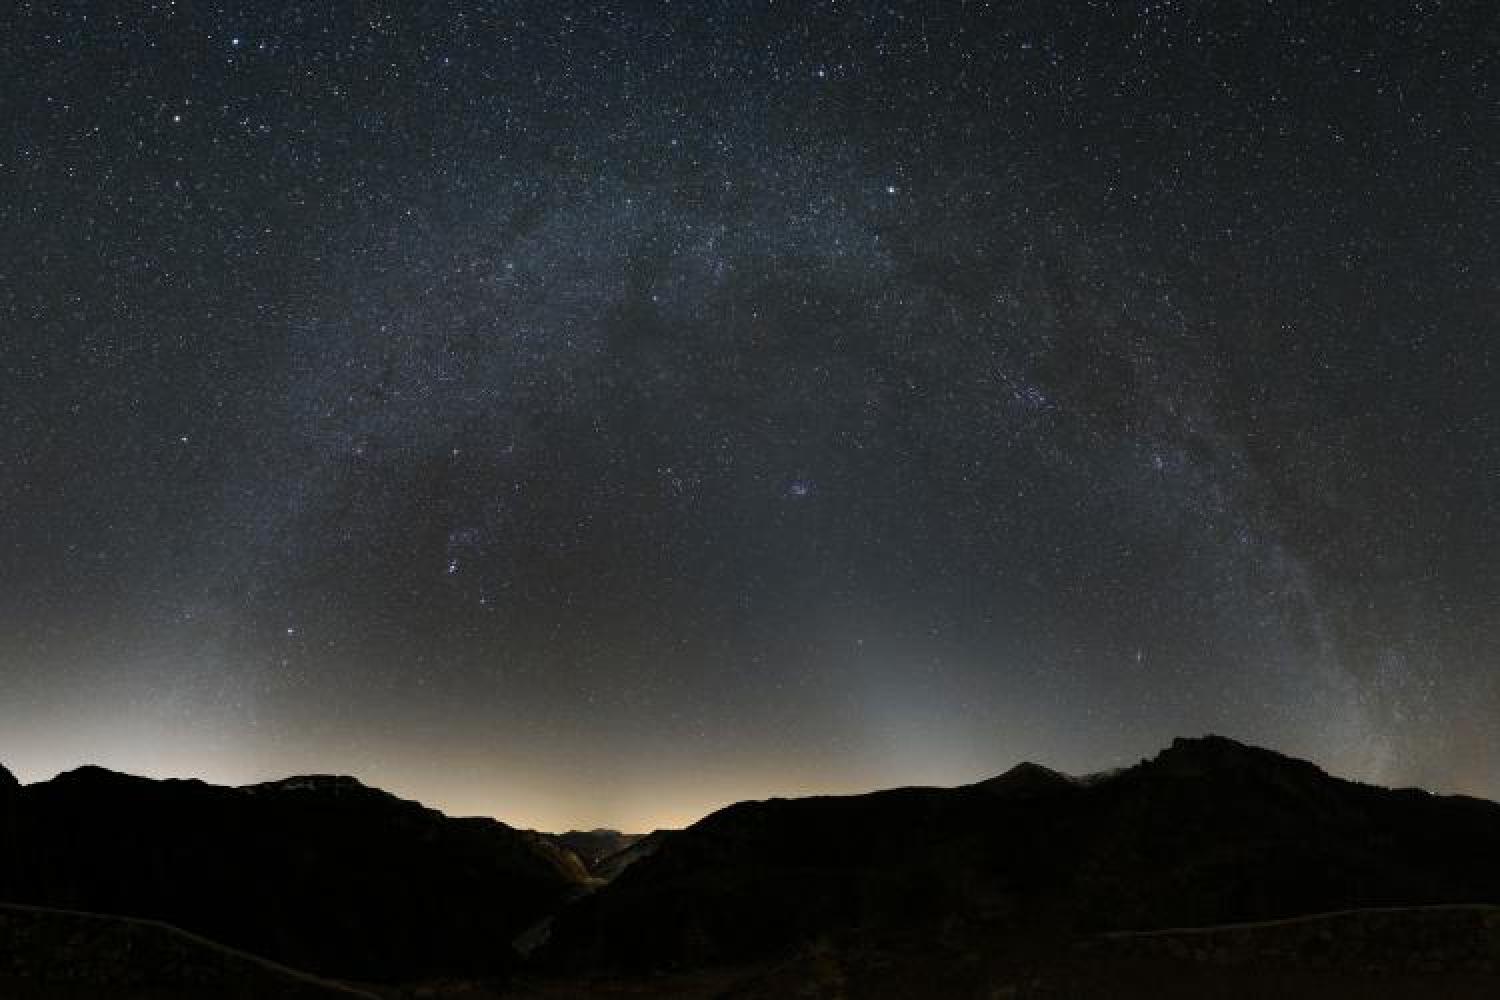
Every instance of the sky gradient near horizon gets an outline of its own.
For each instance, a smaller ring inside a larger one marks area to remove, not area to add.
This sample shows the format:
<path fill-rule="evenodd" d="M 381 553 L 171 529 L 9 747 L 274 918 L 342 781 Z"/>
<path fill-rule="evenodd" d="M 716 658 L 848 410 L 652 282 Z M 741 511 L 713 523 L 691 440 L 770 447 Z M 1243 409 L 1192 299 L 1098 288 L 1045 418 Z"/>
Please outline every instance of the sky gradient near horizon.
<path fill-rule="evenodd" d="M 1347 777 L 1500 797 L 1500 7 L 1474 2 L 839 2 L 13 4 L 0 16 L 0 760 L 27 781 L 84 763 L 237 784 L 305 771 L 345 773 L 445 809 L 538 828 L 675 826 L 734 799 L 982 779 L 1026 758 L 1078 773 L 1130 763 L 1180 736 L 1212 731 L 1310 758 Z"/>

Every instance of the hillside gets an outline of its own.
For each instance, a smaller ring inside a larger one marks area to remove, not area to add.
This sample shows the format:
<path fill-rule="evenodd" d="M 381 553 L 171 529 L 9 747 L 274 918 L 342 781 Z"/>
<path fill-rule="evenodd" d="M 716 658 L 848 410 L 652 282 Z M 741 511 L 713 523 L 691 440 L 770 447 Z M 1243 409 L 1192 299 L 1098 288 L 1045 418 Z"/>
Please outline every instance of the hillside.
<path fill-rule="evenodd" d="M 240 788 L 214 786 L 195 781 L 157 781 L 86 767 L 0 794 L 0 821 L 9 830 L 0 860 L 0 901 L 157 920 L 310 972 L 361 980 L 388 981 L 449 974 L 497 974 L 515 960 L 503 943 L 563 900 L 585 877 L 574 859 L 540 837 L 489 819 L 456 819 L 342 777 L 310 776 Z"/>
<path fill-rule="evenodd" d="M 1119 771 L 1077 779 L 1030 762 L 965 788 L 899 788 L 862 795 L 736 803 L 681 831 L 658 831 L 609 854 L 615 833 L 545 836 L 489 820 L 456 820 L 343 777 L 307 776 L 241 788 L 141 779 L 88 767 L 27 787 L 0 773 L 0 901 L 0 932 L 0 996 L 182 1000 L 199 993 L 234 997 L 227 983 L 254 983 L 254 997 L 333 997 L 346 987 L 286 967 L 337 978 L 387 1000 L 610 996 L 715 997 L 1277 997 L 1489 997 L 1500 991 L 1500 804 L 1342 781 L 1309 763 L 1216 737 L 1177 741 L 1155 757 Z"/>
<path fill-rule="evenodd" d="M 1331 777 L 1309 763 L 1212 737 L 1178 741 L 1158 756 L 1116 774 L 1084 782 L 1031 766 L 995 780 L 957 789 L 909 788 L 858 796 L 740 803 L 714 814 L 664 842 L 599 892 L 561 913 L 543 958 L 556 967 L 650 970 L 688 969 L 764 960 L 846 938 L 922 948 L 944 940 L 987 940 L 997 950 L 1026 951 L 1104 931 L 1221 924 L 1365 907 L 1500 901 L 1500 804 L 1371 787 Z"/>
<path fill-rule="evenodd" d="M 561 847 L 575 854 L 591 875 L 603 861 L 629 848 L 644 836 L 640 834 L 627 834 L 609 829 L 595 829 L 587 831 L 574 830 L 559 834 L 547 835 L 549 839 Z"/>

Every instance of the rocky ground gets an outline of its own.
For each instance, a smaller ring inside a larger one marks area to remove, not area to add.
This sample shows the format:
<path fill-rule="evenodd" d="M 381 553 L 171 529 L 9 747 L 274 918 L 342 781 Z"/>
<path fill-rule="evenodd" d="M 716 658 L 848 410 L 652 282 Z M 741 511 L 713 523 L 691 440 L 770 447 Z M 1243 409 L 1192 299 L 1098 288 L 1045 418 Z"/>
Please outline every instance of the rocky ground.
<path fill-rule="evenodd" d="M 1094 935 L 1060 947 L 1007 947 L 999 941 L 954 935 L 935 948 L 928 942 L 850 940 L 820 943 L 782 962 L 659 976 L 522 978 L 508 988 L 431 990 L 432 1000 L 561 1000 L 578 997 L 659 997 L 680 1000 L 770 1000 L 797 997 L 819 1000 L 911 1000 L 930 997 L 957 1000 L 1062 1000 L 1066 998 L 1280 1000 L 1352 997 L 1395 1000 L 1441 997 L 1470 1000 L 1500 996 L 1500 907 L 1463 905 L 1349 911 L 1250 924 Z"/>
<path fill-rule="evenodd" d="M 218 1000 L 374 1000 L 371 994 L 345 985 L 312 977 L 156 922 L 0 904 L 0 996 L 12 1000 L 180 1000 L 214 997 Z"/>
<path fill-rule="evenodd" d="M 1248 924 L 1095 935 L 1065 947 L 1035 951 L 957 935 L 932 948 L 925 941 L 823 941 L 784 961 L 663 975 L 616 976 L 524 975 L 510 981 L 446 980 L 400 986 L 360 986 L 315 979 L 154 922 L 0 905 L 0 995 L 9 1000 L 249 1000 L 569 1000 L 582 997 L 693 1000 L 910 1000 L 927 997 L 961 1000 L 1055 1000 L 1059 998 L 1202 998 L 1289 1000 L 1336 997 L 1413 1000 L 1432 997 L 1481 1000 L 1500 996 L 1500 906 L 1452 906 L 1362 910 Z"/>

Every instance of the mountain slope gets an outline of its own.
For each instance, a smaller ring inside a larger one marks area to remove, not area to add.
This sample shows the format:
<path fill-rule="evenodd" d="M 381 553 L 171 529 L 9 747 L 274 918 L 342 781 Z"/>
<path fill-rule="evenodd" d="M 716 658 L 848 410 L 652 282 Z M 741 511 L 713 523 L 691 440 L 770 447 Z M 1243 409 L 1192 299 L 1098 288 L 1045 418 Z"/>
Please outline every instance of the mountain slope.
<path fill-rule="evenodd" d="M 590 873 L 604 860 L 627 849 L 645 835 L 639 834 L 627 834 L 609 829 L 595 829 L 587 831 L 572 830 L 565 833 L 546 835 L 553 842 L 575 854 Z"/>
<path fill-rule="evenodd" d="M 1476 800 L 1374 788 L 1330 777 L 1313 765 L 1215 737 L 1177 741 L 1155 759 L 1085 783 L 1031 765 L 979 785 L 955 789 L 901 789 L 860 796 L 743 803 L 722 810 L 669 839 L 606 887 L 560 915 L 544 958 L 562 966 L 631 969 L 691 968 L 764 959 L 839 937 L 927 942 L 971 936 L 997 947 L 1027 947 L 1107 930 L 1214 924 L 1360 907 L 1500 901 L 1500 805 Z"/>
<path fill-rule="evenodd" d="M 485 974 L 503 971 L 514 960 L 504 943 L 561 901 L 584 876 L 574 860 L 540 837 L 488 819 L 454 819 L 346 778 L 315 776 L 239 788 L 213 786 L 196 781 L 155 781 L 88 767 L 9 792 L 11 833 L 0 861 L 0 901 L 155 919 L 309 972 L 370 981 L 388 981 L 440 974 Z"/>
<path fill-rule="evenodd" d="M 651 833 L 637 838 L 626 847 L 597 861 L 592 868 L 592 874 L 606 882 L 610 881 L 617 877 L 627 868 L 636 862 L 655 853 L 663 842 L 679 831 L 671 830 L 656 830 Z"/>

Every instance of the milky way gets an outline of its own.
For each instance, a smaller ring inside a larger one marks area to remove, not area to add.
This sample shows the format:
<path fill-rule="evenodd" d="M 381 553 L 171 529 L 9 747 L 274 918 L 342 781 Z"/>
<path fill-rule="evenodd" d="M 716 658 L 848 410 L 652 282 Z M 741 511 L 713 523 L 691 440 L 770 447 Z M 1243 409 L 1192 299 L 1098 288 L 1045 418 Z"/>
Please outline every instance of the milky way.
<path fill-rule="evenodd" d="M 735 798 L 980 779 L 1026 757 L 1081 771 L 1128 763 L 1177 735 L 1214 731 L 1305 755 L 1354 777 L 1500 796 L 1500 346 L 1500 136 L 1496 88 L 1500 17 L 1490 3 L 772 3 L 683 4 L 492 4 L 20 5 L 0 18 L 0 680 L 0 759 L 32 781 L 79 763 L 238 782 L 295 771 L 343 771 L 446 808 L 541 826 L 680 824 Z"/>

